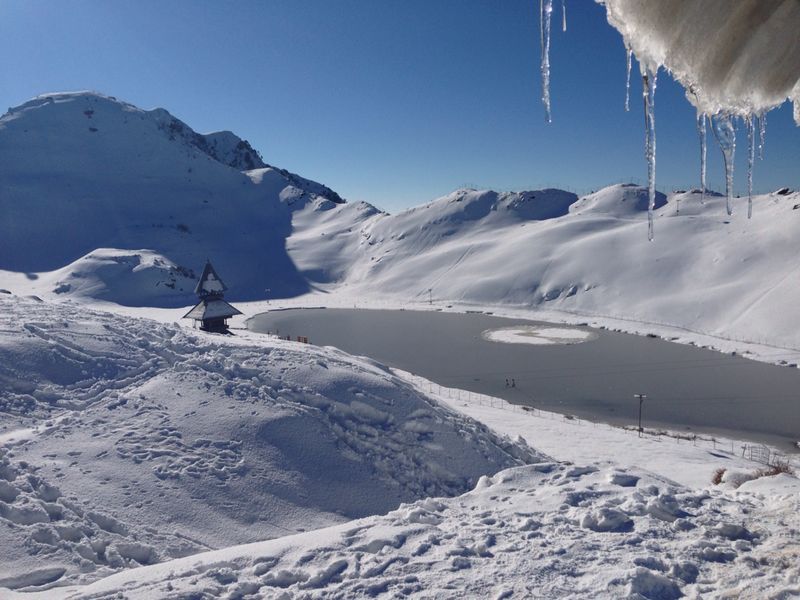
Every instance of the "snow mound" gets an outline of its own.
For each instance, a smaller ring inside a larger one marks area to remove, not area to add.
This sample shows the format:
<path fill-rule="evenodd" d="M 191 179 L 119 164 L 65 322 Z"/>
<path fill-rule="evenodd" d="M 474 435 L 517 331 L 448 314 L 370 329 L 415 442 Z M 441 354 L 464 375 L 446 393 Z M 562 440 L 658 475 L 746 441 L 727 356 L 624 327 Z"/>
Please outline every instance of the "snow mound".
<path fill-rule="evenodd" d="M 424 497 L 459 494 L 473 487 L 481 475 L 542 458 L 520 441 L 514 442 L 428 398 L 378 364 L 333 350 L 245 335 L 243 340 L 87 310 L 75 305 L 38 302 L 5 295 L 0 300 L 0 411 L 3 415 L 0 437 L 0 579 L 6 587 L 40 586 L 55 582 L 92 580 L 119 569 L 191 554 L 202 550 L 275 537 L 391 510 L 401 503 Z"/>
<path fill-rule="evenodd" d="M 46 274 L 42 279 L 41 286 L 48 285 L 52 293 L 64 298 L 104 300 L 122 305 L 145 306 L 150 304 L 163 305 L 175 304 L 175 295 L 183 297 L 194 288 L 197 277 L 194 270 L 179 266 L 163 256 L 149 250 L 126 250 L 101 248 L 56 271 Z"/>
<path fill-rule="evenodd" d="M 509 469 L 481 479 L 475 489 L 459 497 L 419 500 L 386 514 L 310 533 L 221 550 L 116 574 L 90 585 L 60 591 L 66 599 L 109 597 L 119 592 L 132 599 L 193 593 L 214 597 L 239 597 L 248 594 L 270 597 L 359 598 L 398 596 L 450 597 L 467 591 L 471 597 L 492 598 L 627 597 L 661 599 L 685 597 L 779 597 L 792 594 L 800 571 L 793 539 L 783 533 L 782 519 L 798 522 L 790 501 L 770 508 L 751 495 L 747 505 L 718 492 L 692 491 L 640 469 L 626 471 L 634 486 L 613 484 L 614 469 L 605 465 L 580 467 L 549 462 Z M 652 504 L 670 505 L 683 516 L 678 519 L 648 510 Z"/>
<path fill-rule="evenodd" d="M 589 213 L 609 215 L 618 218 L 624 218 L 639 217 L 642 213 L 646 213 L 648 209 L 648 188 L 629 184 L 619 184 L 607 187 L 583 197 L 570 207 L 570 213 L 575 214 L 584 214 Z M 661 209 L 667 202 L 666 196 L 657 191 L 654 209 Z"/>

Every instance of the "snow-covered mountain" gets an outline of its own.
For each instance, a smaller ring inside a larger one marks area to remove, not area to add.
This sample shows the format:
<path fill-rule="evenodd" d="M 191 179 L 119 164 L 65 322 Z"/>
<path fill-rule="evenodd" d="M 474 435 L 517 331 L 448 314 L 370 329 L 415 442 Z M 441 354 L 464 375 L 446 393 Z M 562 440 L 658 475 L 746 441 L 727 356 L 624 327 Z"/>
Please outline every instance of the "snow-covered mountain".
<path fill-rule="evenodd" d="M 266 165 L 248 143 L 227 131 L 202 136 L 163 109 L 145 111 L 110 97 L 88 92 L 43 95 L 12 109 L 0 119 L 0 151 L 5 158 L 0 166 L 0 270 L 27 274 L 30 281 L 41 272 L 45 289 L 67 296 L 83 295 L 124 304 L 178 306 L 190 303 L 195 271 L 211 257 L 230 285 L 234 299 L 260 298 L 269 287 L 273 296 L 295 295 L 309 290 L 305 279 L 299 275 L 285 251 L 285 239 L 291 231 L 291 214 L 280 198 L 281 192 L 343 200 L 326 187 Z M 268 186 L 242 173 L 241 169 L 259 169 Z"/>
<path fill-rule="evenodd" d="M 133 306 L 180 306 L 192 303 L 191 289 L 197 269 L 210 257 L 227 283 L 233 300 L 296 296 L 312 290 L 406 301 L 432 296 L 444 301 L 546 309 L 670 324 L 712 334 L 796 346 L 800 343 L 800 314 L 791 308 L 800 301 L 800 286 L 794 281 L 794 258 L 800 251 L 800 194 L 788 190 L 754 197 L 753 219 L 746 219 L 746 199 L 738 199 L 734 217 L 726 215 L 719 194 L 693 191 L 656 195 L 656 240 L 648 243 L 646 229 L 647 190 L 633 185 L 613 185 L 583 197 L 555 189 L 511 193 L 465 189 L 391 216 L 366 203 L 347 203 L 328 187 L 266 164 L 248 144 L 229 132 L 201 135 L 162 109 L 144 111 L 109 97 L 86 93 L 44 95 L 10 111 L 0 121 L 0 150 L 7 159 L 0 164 L 0 287 L 41 297 L 99 299 Z"/>
<path fill-rule="evenodd" d="M 433 392 L 433 386 L 360 357 L 240 331 L 225 337 L 119 314 L 129 312 L 176 315 L 178 311 L 96 311 L 82 303 L 101 299 L 126 306 L 165 307 L 191 303 L 197 268 L 210 257 L 228 285 L 232 301 L 314 291 L 348 299 L 437 300 L 618 316 L 797 345 L 799 285 L 794 278 L 800 196 L 787 190 L 756 197 L 753 219 L 727 216 L 721 196 L 690 191 L 657 197 L 656 241 L 647 242 L 647 189 L 618 184 L 583 197 L 553 189 L 511 193 L 463 190 L 393 216 L 365 203 L 346 203 L 326 186 L 266 164 L 248 144 L 229 132 L 200 135 L 162 109 L 145 111 L 95 93 L 44 95 L 8 112 L 0 124 L 0 280 L 0 597 L 18 598 L 143 597 L 373 597 L 381 594 L 463 596 L 465 590 L 496 598 L 575 594 L 660 598 L 700 595 L 783 596 L 797 591 L 797 546 L 787 532 L 797 528 L 797 479 L 750 463 L 732 450 L 666 443 L 659 437 L 632 443 L 630 434 L 510 409 L 498 400 L 474 407 Z"/>
<path fill-rule="evenodd" d="M 734 216 L 726 215 L 724 197 L 708 191 L 703 202 L 698 190 L 657 195 L 656 236 L 653 242 L 647 241 L 647 189 L 631 185 L 614 185 L 580 198 L 558 190 L 500 194 L 490 191 L 460 190 L 430 203 L 390 216 L 364 206 L 307 206 L 293 216 L 294 230 L 286 245 L 292 259 L 306 278 L 336 293 L 337 289 L 358 297 L 382 297 L 401 302 L 428 299 L 428 290 L 439 301 L 550 310 L 668 324 L 709 333 L 797 347 L 800 343 L 800 315 L 794 308 L 800 301 L 800 281 L 795 277 L 800 243 L 800 194 L 786 190 L 754 197 L 753 219 L 747 219 L 747 198 L 736 199 Z"/>

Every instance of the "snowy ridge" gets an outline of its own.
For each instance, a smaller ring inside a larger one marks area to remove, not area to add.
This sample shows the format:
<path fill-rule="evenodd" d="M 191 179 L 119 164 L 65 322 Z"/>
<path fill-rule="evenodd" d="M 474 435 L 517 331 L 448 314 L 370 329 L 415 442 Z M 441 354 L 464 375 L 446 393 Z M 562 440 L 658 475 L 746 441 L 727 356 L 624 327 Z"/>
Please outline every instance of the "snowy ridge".
<path fill-rule="evenodd" d="M 726 214 L 725 198 L 714 192 L 686 191 L 656 196 L 656 220 L 659 233 L 654 242 L 647 242 L 647 188 L 616 184 L 579 199 L 565 192 L 549 190 L 510 194 L 465 189 L 425 205 L 392 216 L 364 211 L 358 220 L 348 204 L 318 214 L 311 207 L 295 214 L 293 232 L 287 243 L 289 254 L 307 278 L 334 295 L 386 299 L 400 304 L 432 298 L 438 301 L 614 317 L 667 324 L 717 335 L 800 348 L 800 315 L 792 308 L 800 299 L 800 287 L 795 276 L 795 257 L 800 251 L 800 194 L 786 190 L 754 197 L 753 219 L 746 219 L 746 199 L 735 199 L 733 217 Z M 338 279 L 332 279 L 329 267 L 334 264 Z"/>
<path fill-rule="evenodd" d="M 386 511 L 421 497 L 459 494 L 471 488 L 481 475 L 543 458 L 523 442 L 511 440 L 425 396 L 381 366 L 337 351 L 242 334 L 235 339 L 63 305 L 54 305 L 2 294 L 0 298 L 0 410 L 4 416 L 0 432 L 0 589 L 92 580 L 122 568 L 154 563 L 208 549 L 266 539 Z"/>

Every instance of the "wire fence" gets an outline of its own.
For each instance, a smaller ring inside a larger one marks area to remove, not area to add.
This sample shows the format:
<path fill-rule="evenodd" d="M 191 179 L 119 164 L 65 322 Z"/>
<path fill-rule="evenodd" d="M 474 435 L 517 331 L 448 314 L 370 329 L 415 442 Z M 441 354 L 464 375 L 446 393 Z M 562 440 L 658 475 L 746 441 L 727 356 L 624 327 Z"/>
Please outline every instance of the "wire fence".
<path fill-rule="evenodd" d="M 637 426 L 621 425 L 586 420 L 573 415 L 546 411 L 530 406 L 511 403 L 503 399 L 472 391 L 444 386 L 413 374 L 404 374 L 407 379 L 421 391 L 473 405 L 490 407 L 523 415 L 532 418 L 555 421 L 577 427 L 598 428 L 631 434 L 632 439 L 645 441 L 674 439 L 676 444 L 687 444 L 743 458 L 757 464 L 780 470 L 800 471 L 800 457 L 783 453 L 763 444 L 757 444 L 718 438 L 714 436 L 693 433 L 689 434 L 668 430 L 643 427 L 640 432 Z"/>

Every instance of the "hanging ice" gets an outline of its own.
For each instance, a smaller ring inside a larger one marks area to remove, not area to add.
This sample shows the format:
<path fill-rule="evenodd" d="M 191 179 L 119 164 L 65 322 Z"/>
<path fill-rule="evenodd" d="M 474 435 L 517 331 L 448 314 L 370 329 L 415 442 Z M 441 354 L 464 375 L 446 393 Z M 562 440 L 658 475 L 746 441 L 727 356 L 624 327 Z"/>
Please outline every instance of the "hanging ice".
<path fill-rule="evenodd" d="M 797 33 L 800 22 L 800 0 L 737 0 L 735 10 L 724 0 L 701 2 L 696 0 L 644 1 L 640 0 L 595 0 L 605 6 L 608 22 L 621 33 L 627 52 L 625 110 L 630 108 L 630 72 L 634 53 L 642 71 L 644 86 L 646 138 L 645 153 L 647 158 L 649 203 L 648 218 L 649 239 L 653 240 L 653 210 L 655 202 L 655 157 L 654 97 L 657 71 L 663 66 L 687 90 L 687 97 L 699 112 L 697 125 L 701 143 L 701 201 L 704 201 L 706 184 L 707 122 L 710 114 L 712 129 L 723 153 L 726 171 L 727 213 L 732 214 L 735 133 L 734 118 L 750 116 L 748 135 L 752 137 L 750 152 L 754 155 L 756 128 L 759 136 L 758 157 L 763 158 L 765 131 L 765 113 L 788 100 L 793 102 L 795 123 L 800 127 L 800 56 Z M 541 72 L 546 121 L 551 123 L 549 54 L 553 0 L 540 0 Z M 566 31 L 566 6 L 562 0 L 562 28 Z M 752 189 L 752 163 L 748 177 L 749 196 Z"/>
<path fill-rule="evenodd" d="M 766 124 L 766 113 L 764 113 L 757 115 L 757 118 L 759 129 L 758 158 L 763 161 L 764 148 L 765 146 Z"/>
<path fill-rule="evenodd" d="M 734 167 L 735 141 L 735 127 L 731 115 L 726 113 L 719 113 L 711 118 L 713 132 L 719 144 L 722 151 L 725 165 L 726 177 L 726 207 L 728 215 L 732 215 L 733 179 Z"/>
<path fill-rule="evenodd" d="M 651 242 L 654 238 L 653 213 L 655 206 L 656 144 L 654 113 L 654 101 L 656 86 L 657 73 L 639 65 L 643 70 L 642 76 L 643 84 L 643 96 L 645 108 L 645 155 L 648 166 L 648 238 Z"/>
<path fill-rule="evenodd" d="M 748 141 L 748 172 L 747 176 L 748 188 L 748 220 L 752 215 L 752 186 L 753 168 L 755 155 L 754 124 L 753 119 L 755 118 L 751 115 L 746 118 Z"/>
<path fill-rule="evenodd" d="M 542 99 L 545 109 L 545 121 L 551 123 L 550 92 L 550 68 L 549 57 L 551 30 L 552 0 L 540 0 L 540 26 L 541 48 Z"/>
<path fill-rule="evenodd" d="M 630 111 L 630 81 L 632 62 L 632 51 L 629 47 L 626 50 L 627 55 L 626 74 L 626 85 L 625 108 L 625 112 Z"/>
<path fill-rule="evenodd" d="M 698 113 L 697 118 L 697 128 L 700 141 L 700 173 L 701 195 L 701 203 L 704 202 L 706 187 L 706 169 L 707 147 L 706 141 L 707 137 L 707 128 L 706 124 L 707 120 L 705 113 Z"/>
<path fill-rule="evenodd" d="M 562 0 L 562 31 L 565 32 L 567 31 L 566 4 L 566 0 Z"/>

